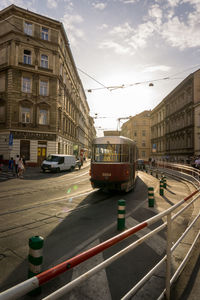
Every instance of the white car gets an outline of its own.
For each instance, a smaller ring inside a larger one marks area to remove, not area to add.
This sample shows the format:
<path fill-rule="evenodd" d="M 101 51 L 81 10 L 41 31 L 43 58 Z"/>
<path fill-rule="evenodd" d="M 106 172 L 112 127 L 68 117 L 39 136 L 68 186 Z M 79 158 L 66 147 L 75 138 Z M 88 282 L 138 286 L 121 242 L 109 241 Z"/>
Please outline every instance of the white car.
<path fill-rule="evenodd" d="M 41 167 L 43 171 L 44 172 L 48 170 L 51 171 L 58 172 L 66 170 L 70 170 L 72 171 L 75 169 L 76 165 L 76 159 L 74 155 L 69 155 L 55 154 L 51 154 L 43 161 Z"/>

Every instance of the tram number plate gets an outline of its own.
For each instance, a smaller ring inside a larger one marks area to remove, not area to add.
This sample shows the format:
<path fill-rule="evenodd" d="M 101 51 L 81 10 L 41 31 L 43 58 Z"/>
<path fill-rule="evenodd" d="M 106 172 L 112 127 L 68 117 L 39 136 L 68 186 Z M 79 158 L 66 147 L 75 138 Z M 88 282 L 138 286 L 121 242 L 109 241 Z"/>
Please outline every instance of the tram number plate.
<path fill-rule="evenodd" d="M 106 177 L 111 176 L 111 173 L 102 173 L 102 176 Z"/>

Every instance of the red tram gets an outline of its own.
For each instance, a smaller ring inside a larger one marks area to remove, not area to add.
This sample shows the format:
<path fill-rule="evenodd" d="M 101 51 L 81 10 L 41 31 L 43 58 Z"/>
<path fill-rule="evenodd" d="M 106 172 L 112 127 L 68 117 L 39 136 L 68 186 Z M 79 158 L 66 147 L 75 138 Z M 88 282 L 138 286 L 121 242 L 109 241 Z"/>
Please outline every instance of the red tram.
<path fill-rule="evenodd" d="M 121 136 L 107 136 L 103 137 L 95 138 L 93 144 L 90 175 L 91 175 L 91 184 L 93 188 L 101 188 L 105 189 L 110 190 L 128 191 L 134 188 L 136 175 L 136 146 L 135 142 L 128 138 Z"/>

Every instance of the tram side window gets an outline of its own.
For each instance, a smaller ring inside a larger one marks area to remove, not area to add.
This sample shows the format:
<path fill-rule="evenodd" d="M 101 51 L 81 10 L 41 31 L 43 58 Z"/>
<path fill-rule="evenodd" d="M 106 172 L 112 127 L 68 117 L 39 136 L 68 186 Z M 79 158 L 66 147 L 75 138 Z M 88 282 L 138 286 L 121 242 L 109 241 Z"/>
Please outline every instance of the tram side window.
<path fill-rule="evenodd" d="M 121 161 L 124 162 L 129 162 L 129 145 L 123 144 L 122 146 Z"/>
<path fill-rule="evenodd" d="M 107 144 L 103 145 L 97 145 L 95 146 L 94 155 L 94 161 L 99 162 L 120 162 L 120 161 L 121 145 Z"/>
<path fill-rule="evenodd" d="M 134 155 L 133 151 L 133 147 L 130 147 L 130 163 L 133 163 L 133 155 Z"/>

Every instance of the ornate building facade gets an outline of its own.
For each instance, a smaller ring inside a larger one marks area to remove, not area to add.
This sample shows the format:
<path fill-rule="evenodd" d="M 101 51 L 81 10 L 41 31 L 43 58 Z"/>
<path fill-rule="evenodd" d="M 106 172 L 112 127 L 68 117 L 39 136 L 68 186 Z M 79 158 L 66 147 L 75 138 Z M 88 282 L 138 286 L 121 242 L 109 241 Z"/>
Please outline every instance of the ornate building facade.
<path fill-rule="evenodd" d="M 0 12 L 0 132 L 0 154 L 2 159 L 6 160 L 19 154 L 20 156 L 24 155 L 28 163 L 34 165 L 39 165 L 46 156 L 51 153 L 78 154 L 81 148 L 88 152 L 91 144 L 91 140 L 95 135 L 94 123 L 89 115 L 89 108 L 84 90 L 76 68 L 69 44 L 63 25 L 58 21 L 48 18 L 18 7 L 13 4 Z"/>
<path fill-rule="evenodd" d="M 200 70 L 198 70 L 191 74 L 185 79 L 168 95 L 163 99 L 161 103 L 152 110 L 151 115 L 151 121 L 152 125 L 151 130 L 151 148 L 153 152 L 152 154 L 159 159 L 178 162 L 187 162 L 194 156 L 200 155 L 200 81 Z"/>

